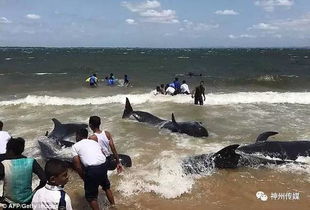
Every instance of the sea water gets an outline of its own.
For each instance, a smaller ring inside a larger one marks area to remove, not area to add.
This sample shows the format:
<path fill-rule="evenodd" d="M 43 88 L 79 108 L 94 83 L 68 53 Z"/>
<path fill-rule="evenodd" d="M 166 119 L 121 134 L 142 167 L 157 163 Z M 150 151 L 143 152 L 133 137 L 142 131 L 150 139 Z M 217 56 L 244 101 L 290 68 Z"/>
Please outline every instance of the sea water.
<path fill-rule="evenodd" d="M 309 209 L 310 193 L 310 158 L 298 158 L 299 164 L 295 164 L 226 170 L 207 169 L 201 175 L 185 175 L 181 166 L 183 159 L 190 156 L 215 152 L 228 145 L 253 143 L 259 134 L 266 131 L 276 131 L 280 134 L 269 138 L 276 141 L 287 140 L 309 140 L 310 136 L 309 108 L 310 100 L 309 49 L 185 49 L 101 48 L 0 48 L 0 118 L 4 123 L 4 128 L 14 137 L 20 136 L 26 138 L 26 150 L 31 150 L 36 158 L 41 159 L 37 139 L 53 128 L 52 117 L 64 123 L 87 123 L 90 115 L 99 115 L 102 119 L 102 129 L 111 131 L 118 153 L 131 155 L 133 166 L 119 175 L 114 171 L 109 174 L 118 209 L 304 209 Z M 170 119 L 173 112 L 177 121 L 199 121 L 208 129 L 210 136 L 206 138 L 197 138 L 178 133 L 174 133 L 127 119 L 121 119 L 126 97 L 128 97 L 134 110 L 149 112 L 163 119 Z M 171 83 L 176 77 L 187 82 L 192 91 L 201 81 L 205 81 L 206 99 L 204 106 L 195 106 L 190 95 L 166 96 L 151 93 L 157 85 Z M 76 173 L 71 171 L 70 180 L 66 187 L 75 209 L 85 209 L 89 208 L 84 198 L 83 183 Z M 93 73 L 97 74 L 99 81 L 97 88 L 90 88 L 84 80 Z M 111 73 L 118 79 L 116 85 L 108 87 L 103 79 Z M 259 190 L 269 197 L 265 202 L 256 196 Z M 125 73 L 131 82 L 128 87 L 122 85 Z M 104 193 L 100 193 L 101 206 L 107 206 Z M 190 72 L 198 76 L 188 76 Z M 286 199 L 280 194 L 285 193 Z"/>

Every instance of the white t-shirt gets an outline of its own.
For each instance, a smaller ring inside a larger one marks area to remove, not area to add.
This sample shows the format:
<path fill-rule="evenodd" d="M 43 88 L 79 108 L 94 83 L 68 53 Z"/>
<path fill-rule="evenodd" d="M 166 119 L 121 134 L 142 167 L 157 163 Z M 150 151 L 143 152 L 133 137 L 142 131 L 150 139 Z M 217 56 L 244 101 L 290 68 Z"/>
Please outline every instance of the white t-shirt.
<path fill-rule="evenodd" d="M 0 154 L 5 154 L 6 152 L 6 145 L 9 140 L 12 137 L 7 133 L 9 132 L 4 131 L 0 131 Z"/>
<path fill-rule="evenodd" d="M 82 163 L 83 163 L 84 167 L 91 166 L 101 165 L 101 164 L 105 163 L 106 159 L 106 158 L 102 150 L 100 145 L 96 141 L 87 139 L 84 139 L 76 143 L 72 146 L 72 150 L 73 156 L 77 156 L 77 154 L 80 158 Z"/>
<path fill-rule="evenodd" d="M 59 186 L 54 186 L 47 184 L 44 187 L 36 191 L 33 197 L 32 202 L 32 206 L 33 210 L 57 210 L 60 200 L 61 196 L 61 192 L 59 191 L 63 190 L 63 188 Z M 66 206 L 66 210 L 72 210 L 71 201 L 71 200 L 67 193 L 65 195 Z"/>
<path fill-rule="evenodd" d="M 190 91 L 188 85 L 185 83 L 181 85 L 180 90 L 181 88 L 181 93 L 186 93 L 186 92 L 190 93 Z"/>
<path fill-rule="evenodd" d="M 172 95 L 174 94 L 175 90 L 176 89 L 172 87 L 168 87 L 166 90 L 166 93 Z"/>

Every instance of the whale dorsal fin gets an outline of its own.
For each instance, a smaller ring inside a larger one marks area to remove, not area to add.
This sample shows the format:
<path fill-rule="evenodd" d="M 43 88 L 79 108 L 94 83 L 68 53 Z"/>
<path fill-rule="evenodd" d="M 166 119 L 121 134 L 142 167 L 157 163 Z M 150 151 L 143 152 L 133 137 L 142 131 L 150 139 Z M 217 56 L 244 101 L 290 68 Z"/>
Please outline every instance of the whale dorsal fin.
<path fill-rule="evenodd" d="M 126 102 L 125 107 L 122 118 L 128 118 L 131 114 L 133 111 L 133 110 L 128 98 L 126 96 Z"/>
<path fill-rule="evenodd" d="M 273 131 L 270 131 L 262 133 L 257 137 L 256 142 L 263 142 L 268 140 L 269 136 L 272 136 L 278 134 L 278 132 Z"/>
<path fill-rule="evenodd" d="M 239 147 L 239 144 L 233 144 L 235 145 L 230 145 L 222 149 L 213 155 L 215 167 L 220 168 L 235 168 L 239 165 L 238 164 L 240 157 L 241 156 L 234 151 Z"/>
<path fill-rule="evenodd" d="M 173 124 L 178 131 L 179 133 L 180 131 L 180 125 L 176 122 L 174 114 L 172 112 L 172 116 L 171 119 Z"/>
<path fill-rule="evenodd" d="M 226 147 L 215 153 L 215 155 L 221 155 L 223 157 L 228 156 L 230 154 L 234 154 L 236 149 L 239 147 L 239 144 L 233 144 L 235 145 L 230 145 Z"/>
<path fill-rule="evenodd" d="M 55 118 L 52 119 L 52 120 L 54 123 L 54 129 L 55 131 L 57 127 L 58 128 L 62 126 L 62 123 Z"/>
<path fill-rule="evenodd" d="M 176 122 L 175 117 L 173 112 L 172 115 L 171 119 L 174 126 L 179 127 L 179 124 Z"/>

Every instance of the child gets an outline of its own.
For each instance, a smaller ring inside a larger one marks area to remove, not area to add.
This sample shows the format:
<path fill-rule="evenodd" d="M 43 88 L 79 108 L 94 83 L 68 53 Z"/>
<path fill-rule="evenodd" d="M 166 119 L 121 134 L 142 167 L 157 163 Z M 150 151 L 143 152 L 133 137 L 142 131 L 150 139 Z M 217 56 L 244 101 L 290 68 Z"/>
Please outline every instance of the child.
<path fill-rule="evenodd" d="M 32 202 L 32 206 L 33 210 L 51 210 L 53 209 L 72 210 L 71 201 L 70 197 L 67 195 L 63 189 L 63 187 L 68 181 L 68 169 L 66 163 L 60 160 L 55 159 L 51 159 L 46 163 L 45 168 L 45 174 L 48 182 L 44 187 L 40 189 L 34 194 Z"/>

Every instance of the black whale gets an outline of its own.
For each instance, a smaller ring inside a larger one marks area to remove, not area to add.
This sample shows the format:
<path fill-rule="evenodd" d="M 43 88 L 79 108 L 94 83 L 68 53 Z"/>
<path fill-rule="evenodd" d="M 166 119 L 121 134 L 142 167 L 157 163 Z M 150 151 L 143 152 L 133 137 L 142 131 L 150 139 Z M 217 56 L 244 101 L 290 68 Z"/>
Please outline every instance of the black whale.
<path fill-rule="evenodd" d="M 202 123 L 194 121 L 186 122 L 176 122 L 174 115 L 173 113 L 172 116 L 172 120 L 170 121 L 161 119 L 147 112 L 139 111 L 133 111 L 133 110 L 128 98 L 126 98 L 126 102 L 125 107 L 122 118 L 128 118 L 132 115 L 137 121 L 145 123 L 161 128 L 169 129 L 170 131 L 175 132 L 184 133 L 190 136 L 199 137 L 207 137 L 208 133 L 207 129 L 202 126 Z"/>
<path fill-rule="evenodd" d="M 86 128 L 89 126 L 86 124 L 79 124 L 75 123 L 63 124 L 56 119 L 54 117 L 52 120 L 54 123 L 54 128 L 52 132 L 44 137 L 41 137 L 38 141 L 39 145 L 41 149 L 41 153 L 44 158 L 47 159 L 53 158 L 60 159 L 67 162 L 71 162 L 73 157 L 71 150 L 71 146 L 75 143 L 70 138 L 74 137 L 77 131 L 82 128 Z M 127 155 L 122 154 L 118 154 L 121 164 L 126 167 L 131 167 L 132 163 L 131 158 Z M 109 170 L 114 170 L 116 167 L 116 162 L 114 158 L 109 158 L 108 160 Z"/>
<path fill-rule="evenodd" d="M 236 149 L 240 146 L 237 144 L 233 144 L 235 145 L 230 145 L 226 147 L 215 153 L 205 154 L 194 156 L 189 157 L 183 160 L 182 165 L 183 169 L 186 174 L 202 174 L 207 171 L 213 168 L 222 169 L 232 169 L 242 167 L 255 167 L 268 164 L 282 164 L 287 163 L 287 161 L 279 160 L 273 160 L 255 156 L 247 154 L 240 154 L 236 153 Z"/>
<path fill-rule="evenodd" d="M 248 154 L 256 153 L 260 153 L 265 156 L 269 156 L 273 158 L 279 158 L 283 160 L 296 160 L 299 156 L 303 156 L 305 157 L 310 156 L 310 141 L 267 141 L 269 136 L 270 136 L 274 135 L 279 133 L 278 132 L 270 131 L 262 133 L 258 136 L 255 143 L 239 147 L 237 150 Z"/>

